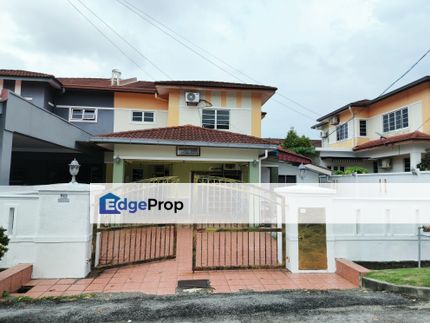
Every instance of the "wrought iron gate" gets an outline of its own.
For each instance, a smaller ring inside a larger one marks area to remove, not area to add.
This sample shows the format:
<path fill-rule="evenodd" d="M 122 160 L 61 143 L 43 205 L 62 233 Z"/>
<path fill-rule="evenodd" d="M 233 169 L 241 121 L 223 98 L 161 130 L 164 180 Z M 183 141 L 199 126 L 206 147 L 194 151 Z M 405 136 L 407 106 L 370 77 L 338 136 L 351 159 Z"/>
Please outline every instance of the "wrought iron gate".
<path fill-rule="evenodd" d="M 213 225 L 194 225 L 193 234 L 193 270 L 211 270 L 224 269 L 247 268 L 280 268 L 285 266 L 286 253 L 285 250 L 286 241 L 285 230 L 285 224 L 280 226 L 270 225 L 251 226 L 240 224 L 235 225 L 215 224 Z"/>
<path fill-rule="evenodd" d="M 176 254 L 176 227 L 174 224 L 156 225 L 149 225 L 110 225 L 95 227 L 93 237 L 94 237 L 93 264 L 95 268 L 102 268 L 161 260 L 175 258 Z"/>

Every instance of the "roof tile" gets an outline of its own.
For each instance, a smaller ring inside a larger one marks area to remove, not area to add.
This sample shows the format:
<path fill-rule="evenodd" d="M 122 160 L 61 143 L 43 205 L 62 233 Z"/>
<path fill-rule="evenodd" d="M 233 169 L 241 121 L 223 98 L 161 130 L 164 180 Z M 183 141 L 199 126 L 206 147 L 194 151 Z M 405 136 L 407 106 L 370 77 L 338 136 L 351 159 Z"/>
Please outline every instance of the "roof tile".
<path fill-rule="evenodd" d="M 424 133 L 419 131 L 415 131 L 415 132 L 403 134 L 392 136 L 385 138 L 381 138 L 376 140 L 372 140 L 356 146 L 352 150 L 356 151 L 368 149 L 374 148 L 391 144 L 394 144 L 407 141 L 420 140 L 430 140 L 430 135 Z"/>
<path fill-rule="evenodd" d="M 0 76 L 20 77 L 37 78 L 55 78 L 53 75 L 49 74 L 42 73 L 23 70 L 0 69 Z"/>
<path fill-rule="evenodd" d="M 247 144 L 272 145 L 272 143 L 266 140 L 257 137 L 231 132 L 211 129 L 190 125 L 185 125 L 183 126 L 157 128 L 110 133 L 110 134 L 99 135 L 98 137 L 111 138 L 145 139 L 177 141 L 186 145 L 186 142 L 194 142 L 198 141 L 212 143 L 226 143 Z"/>

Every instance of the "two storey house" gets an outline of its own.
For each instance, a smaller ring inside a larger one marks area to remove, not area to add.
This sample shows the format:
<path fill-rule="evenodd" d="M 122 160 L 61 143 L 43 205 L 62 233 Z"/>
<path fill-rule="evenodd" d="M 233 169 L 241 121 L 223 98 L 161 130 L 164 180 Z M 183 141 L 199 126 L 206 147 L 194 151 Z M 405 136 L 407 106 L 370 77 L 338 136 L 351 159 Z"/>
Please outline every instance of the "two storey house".
<path fill-rule="evenodd" d="M 430 77 L 426 76 L 372 100 L 363 100 L 350 103 L 318 119 L 318 123 L 312 127 L 321 131 L 322 147 L 317 149 L 325 166 L 334 171 L 342 171 L 351 166 L 358 166 L 365 167 L 370 173 L 385 172 L 409 172 L 420 167 L 425 167 L 423 161 L 427 160 L 430 147 Z"/>

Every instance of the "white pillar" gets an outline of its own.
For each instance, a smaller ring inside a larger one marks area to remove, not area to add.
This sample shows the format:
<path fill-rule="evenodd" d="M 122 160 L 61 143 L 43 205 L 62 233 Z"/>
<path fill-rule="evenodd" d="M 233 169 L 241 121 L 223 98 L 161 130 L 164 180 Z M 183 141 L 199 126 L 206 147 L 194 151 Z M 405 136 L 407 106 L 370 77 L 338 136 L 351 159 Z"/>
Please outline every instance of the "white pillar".
<path fill-rule="evenodd" d="M 410 156 L 410 165 L 411 169 L 417 169 L 417 164 L 421 163 L 422 156 L 422 152 L 419 150 L 415 151 L 411 151 Z"/>
<path fill-rule="evenodd" d="M 332 213 L 332 201 L 336 191 L 331 189 L 322 188 L 317 186 L 299 184 L 298 186 L 282 187 L 274 190 L 278 193 L 286 197 L 287 205 L 286 216 L 285 220 L 286 224 L 286 254 L 287 258 L 286 267 L 292 272 L 302 272 L 299 268 L 299 246 L 298 227 L 299 213 L 301 209 L 310 208 L 320 208 L 324 210 L 326 221 L 327 222 L 326 229 L 327 267 L 327 272 L 336 272 L 335 263 L 333 232 L 333 225 L 327 221 L 330 217 Z"/>

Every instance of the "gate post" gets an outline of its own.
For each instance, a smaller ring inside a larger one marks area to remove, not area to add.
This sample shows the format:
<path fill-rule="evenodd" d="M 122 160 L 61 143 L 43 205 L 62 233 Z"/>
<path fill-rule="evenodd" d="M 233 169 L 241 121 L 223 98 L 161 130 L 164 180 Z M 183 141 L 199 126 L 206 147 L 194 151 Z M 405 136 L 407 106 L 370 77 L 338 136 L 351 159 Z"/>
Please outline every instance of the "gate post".
<path fill-rule="evenodd" d="M 323 188 L 317 186 L 305 185 L 292 186 L 276 188 L 275 191 L 285 197 L 286 205 L 286 209 L 284 221 L 286 225 L 285 243 L 284 246 L 286 253 L 286 268 L 293 272 L 298 272 L 302 271 L 299 267 L 299 224 L 300 218 L 302 218 L 303 210 L 310 209 L 308 210 L 321 209 L 325 215 L 326 231 L 326 236 L 327 264 L 326 271 L 331 272 L 335 272 L 335 263 L 333 239 L 333 229 L 332 224 L 326 224 L 327 220 L 332 212 L 332 204 L 333 196 L 336 192 L 335 190 Z"/>

